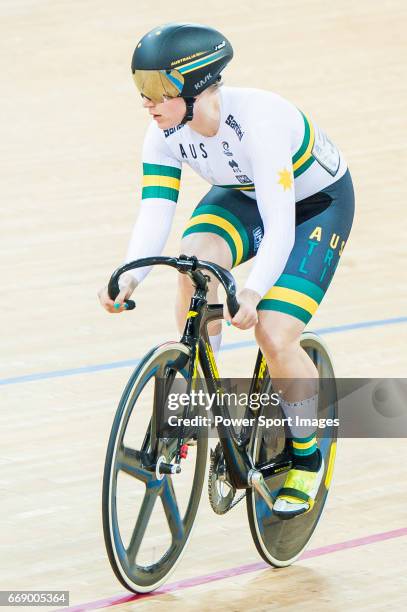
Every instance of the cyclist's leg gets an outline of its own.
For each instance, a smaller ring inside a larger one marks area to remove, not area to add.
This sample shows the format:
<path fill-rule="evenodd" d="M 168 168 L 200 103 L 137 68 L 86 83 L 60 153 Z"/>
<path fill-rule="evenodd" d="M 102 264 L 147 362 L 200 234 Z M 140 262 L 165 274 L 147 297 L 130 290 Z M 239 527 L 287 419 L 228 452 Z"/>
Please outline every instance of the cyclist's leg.
<path fill-rule="evenodd" d="M 284 398 L 290 402 L 297 402 L 307 397 L 315 395 L 317 385 L 315 381 L 318 376 L 318 372 L 313 362 L 306 352 L 300 347 L 300 340 L 306 324 L 294 316 L 277 311 L 262 309 L 269 307 L 268 303 L 263 299 L 259 306 L 259 321 L 255 329 L 256 339 L 266 359 L 271 377 L 276 380 Z"/>
<path fill-rule="evenodd" d="M 199 258 L 215 262 L 229 270 L 253 256 L 261 240 L 263 228 L 255 201 L 238 191 L 213 186 L 196 208 L 184 232 L 180 250 L 189 255 L 195 255 Z M 184 275 L 180 275 L 177 299 L 177 320 L 180 331 L 183 327 L 193 288 L 190 279 Z M 208 326 L 212 345 L 215 351 L 220 347 L 221 321 L 215 321 Z M 212 278 L 209 288 L 208 301 L 213 302 L 218 302 L 218 282 Z"/>
<path fill-rule="evenodd" d="M 293 450 L 294 466 L 301 469 L 300 479 L 307 481 L 306 492 L 311 497 L 319 489 L 318 475 L 324 472 L 314 430 L 296 426 L 296 417 L 315 418 L 317 410 L 317 381 L 318 373 L 310 358 L 300 346 L 301 333 L 317 309 L 333 277 L 349 235 L 353 219 L 354 205 L 353 190 L 349 172 L 342 178 L 319 194 L 296 205 L 301 214 L 297 214 L 296 240 L 283 273 L 259 304 L 259 321 L 256 327 L 256 338 L 266 358 L 271 376 L 277 380 L 283 396 L 282 407 L 287 417 L 292 419 Z M 312 503 L 293 504 L 293 496 L 287 495 L 283 498 L 289 502 L 280 508 L 284 513 L 290 505 L 295 511 L 304 511 L 312 507 Z M 286 488 L 293 489 L 297 481 L 295 471 L 287 477 Z M 307 208 L 312 215 L 308 217 Z M 314 214 L 319 209 L 323 210 Z"/>
<path fill-rule="evenodd" d="M 280 277 L 259 303 L 259 322 L 256 328 L 256 338 L 267 359 L 272 376 L 278 378 L 312 378 L 317 376 L 317 371 L 312 361 L 300 347 L 301 334 L 320 304 L 331 282 L 349 235 L 353 219 L 354 203 L 352 182 L 348 171 L 341 179 L 321 192 L 297 204 L 297 219 L 295 243 L 283 272 Z M 297 401 L 296 390 L 293 386 L 287 392 L 290 401 Z"/>
<path fill-rule="evenodd" d="M 317 427 L 298 425 L 296 418 L 316 420 L 318 411 L 318 372 L 313 362 L 300 345 L 300 338 L 306 324 L 292 315 L 270 310 L 259 310 L 259 321 L 256 327 L 256 339 L 266 359 L 271 377 L 282 399 L 280 403 L 285 417 L 290 419 L 291 449 L 293 465 L 274 504 L 273 511 L 285 519 L 311 510 L 324 473 L 324 462 L 318 447 L 316 435 Z"/>
<path fill-rule="evenodd" d="M 300 465 L 312 471 L 316 471 L 320 466 L 320 460 L 315 437 L 316 428 L 296 426 L 295 421 L 297 416 L 301 418 L 312 419 L 317 417 L 318 372 L 314 364 L 306 352 L 300 346 L 301 335 L 305 326 L 303 322 L 291 315 L 276 311 L 268 310 L 259 310 L 259 320 L 255 331 L 256 339 L 266 359 L 271 377 L 283 400 L 281 404 L 286 417 L 292 419 L 291 432 L 294 438 L 293 449 L 293 456 L 296 466 Z"/>

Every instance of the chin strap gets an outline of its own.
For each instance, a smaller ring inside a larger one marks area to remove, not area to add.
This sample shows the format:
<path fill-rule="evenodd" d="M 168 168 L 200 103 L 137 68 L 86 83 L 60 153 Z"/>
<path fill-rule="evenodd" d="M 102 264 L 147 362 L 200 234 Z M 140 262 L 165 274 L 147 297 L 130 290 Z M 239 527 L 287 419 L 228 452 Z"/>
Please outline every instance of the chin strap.
<path fill-rule="evenodd" d="M 192 97 L 187 97 L 189 98 L 184 98 L 186 105 L 186 112 L 184 117 L 182 121 L 181 120 L 181 125 L 182 125 L 193 119 L 193 111 L 194 105 L 196 98 Z"/>

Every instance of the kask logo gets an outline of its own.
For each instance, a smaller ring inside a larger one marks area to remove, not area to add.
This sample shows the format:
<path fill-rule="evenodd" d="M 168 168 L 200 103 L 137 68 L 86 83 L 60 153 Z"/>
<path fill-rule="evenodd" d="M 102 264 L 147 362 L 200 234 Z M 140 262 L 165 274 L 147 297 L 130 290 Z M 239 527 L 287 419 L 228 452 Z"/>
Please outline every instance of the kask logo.
<path fill-rule="evenodd" d="M 195 84 L 194 86 L 196 90 L 198 90 L 204 86 L 211 78 L 212 80 L 212 74 L 210 73 L 208 73 L 205 77 L 196 83 Z"/>

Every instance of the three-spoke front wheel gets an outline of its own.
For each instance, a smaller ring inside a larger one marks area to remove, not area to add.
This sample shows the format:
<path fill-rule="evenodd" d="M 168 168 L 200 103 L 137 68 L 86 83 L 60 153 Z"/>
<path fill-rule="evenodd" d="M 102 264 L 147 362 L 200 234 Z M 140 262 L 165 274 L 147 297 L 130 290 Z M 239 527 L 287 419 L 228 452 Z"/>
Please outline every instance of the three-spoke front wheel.
<path fill-rule="evenodd" d="M 181 460 L 181 474 L 162 474 L 157 466 L 162 462 L 172 464 L 175 459 L 177 440 L 172 434 L 158 431 L 158 418 L 174 383 L 186 381 L 190 364 L 189 348 L 181 343 L 166 343 L 149 352 L 135 370 L 124 391 L 117 410 L 110 436 L 104 469 L 102 507 L 104 537 L 109 560 L 116 576 L 126 588 L 135 592 L 146 592 L 156 589 L 166 580 L 181 558 L 190 536 L 200 501 L 205 475 L 207 456 L 207 437 L 199 435 L 194 445 L 189 447 L 187 459 Z"/>

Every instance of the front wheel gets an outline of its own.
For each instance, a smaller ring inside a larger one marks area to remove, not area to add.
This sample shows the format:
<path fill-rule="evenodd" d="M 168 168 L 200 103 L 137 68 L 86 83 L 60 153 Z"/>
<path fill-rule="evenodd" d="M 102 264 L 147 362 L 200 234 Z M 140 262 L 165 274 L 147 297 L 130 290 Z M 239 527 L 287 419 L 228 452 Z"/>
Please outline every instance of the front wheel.
<path fill-rule="evenodd" d="M 207 437 L 199 435 L 194 446 L 188 447 L 188 458 L 181 460 L 181 474 L 162 474 L 157 466 L 162 462 L 169 464 L 174 463 L 176 453 L 177 439 L 159 430 L 156 423 L 173 385 L 187 380 L 190 363 L 190 351 L 184 344 L 175 342 L 161 345 L 148 353 L 135 370 L 122 395 L 113 424 L 108 445 L 103 478 L 102 509 L 104 537 L 109 560 L 116 577 L 128 589 L 135 592 L 148 592 L 157 588 L 165 581 L 181 559 L 190 536 L 200 501 L 205 475 L 207 456 Z"/>
<path fill-rule="evenodd" d="M 328 493 L 334 465 L 336 449 L 337 427 L 334 425 L 317 431 L 318 445 L 325 461 L 325 469 L 322 481 L 312 510 L 304 514 L 285 520 L 277 517 L 253 488 L 247 494 L 247 510 L 251 533 L 258 552 L 267 563 L 277 567 L 288 566 L 297 560 L 307 545 L 315 529 L 323 509 Z M 320 379 L 319 386 L 319 402 L 317 418 L 337 419 L 337 398 L 333 366 L 325 343 L 314 333 L 307 332 L 302 335 L 301 345 L 311 358 L 318 370 Z M 257 424 L 251 439 L 252 445 L 251 452 L 255 466 L 270 462 L 278 455 L 284 453 L 285 446 L 284 431 L 280 430 L 280 435 L 272 434 Z M 274 499 L 283 485 L 287 474 L 286 472 L 277 476 L 273 476 L 266 481 Z M 283 417 L 281 411 L 275 417 Z"/>

